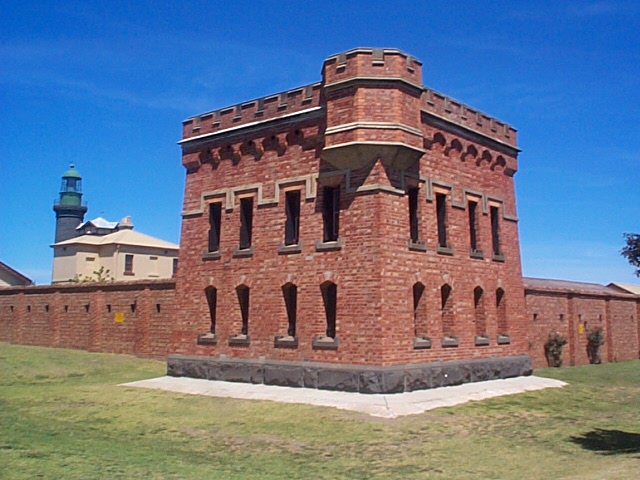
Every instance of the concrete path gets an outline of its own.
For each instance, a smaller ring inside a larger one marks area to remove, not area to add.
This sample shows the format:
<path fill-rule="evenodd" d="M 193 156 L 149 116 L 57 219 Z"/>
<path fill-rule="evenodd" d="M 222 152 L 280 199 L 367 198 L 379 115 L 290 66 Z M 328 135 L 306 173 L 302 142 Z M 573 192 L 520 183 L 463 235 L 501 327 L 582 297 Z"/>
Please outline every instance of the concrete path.
<path fill-rule="evenodd" d="M 218 397 L 259 400 L 269 400 L 288 403 L 299 403 L 331 407 L 365 413 L 374 416 L 388 418 L 420 413 L 436 408 L 456 405 L 472 401 L 477 401 L 498 396 L 507 395 L 548 388 L 558 388 L 568 385 L 563 381 L 531 376 L 464 384 L 463 385 L 396 394 L 368 394 L 299 388 L 205 380 L 182 377 L 164 377 L 122 384 L 121 386 L 130 387 L 157 389 L 182 393 Z"/>

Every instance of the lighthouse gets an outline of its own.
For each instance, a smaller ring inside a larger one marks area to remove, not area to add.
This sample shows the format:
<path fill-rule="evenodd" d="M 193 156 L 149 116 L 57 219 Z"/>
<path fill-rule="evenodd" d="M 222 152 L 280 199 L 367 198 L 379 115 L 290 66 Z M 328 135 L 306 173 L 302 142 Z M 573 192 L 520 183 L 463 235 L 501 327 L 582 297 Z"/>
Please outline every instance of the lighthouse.
<path fill-rule="evenodd" d="M 88 206 L 82 204 L 82 177 L 71 163 L 69 170 L 63 174 L 59 197 L 55 202 L 53 209 L 56 214 L 55 243 L 57 243 L 77 236 L 76 227 L 82 223 Z"/>

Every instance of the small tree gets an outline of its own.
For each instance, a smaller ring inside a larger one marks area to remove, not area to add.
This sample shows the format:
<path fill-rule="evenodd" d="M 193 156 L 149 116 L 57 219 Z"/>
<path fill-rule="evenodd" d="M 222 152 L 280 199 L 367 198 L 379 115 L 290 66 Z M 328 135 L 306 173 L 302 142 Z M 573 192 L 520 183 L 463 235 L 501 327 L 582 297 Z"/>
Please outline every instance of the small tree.
<path fill-rule="evenodd" d="M 621 253 L 627 260 L 632 266 L 636 267 L 635 274 L 636 276 L 640 277 L 640 234 L 634 234 L 624 233 L 623 236 L 626 241 L 626 246 L 622 248 Z"/>
<path fill-rule="evenodd" d="M 587 353 L 589 360 L 591 364 L 601 364 L 601 359 L 599 355 L 599 347 L 604 344 L 605 340 L 602 327 L 596 327 L 587 331 Z"/>
<path fill-rule="evenodd" d="M 547 340 L 545 344 L 545 353 L 548 363 L 550 367 L 562 367 L 562 352 L 563 346 L 568 343 L 567 339 L 563 335 L 558 332 L 550 333 Z"/>
<path fill-rule="evenodd" d="M 113 282 L 115 278 L 110 274 L 110 270 L 104 268 L 106 267 L 102 266 L 97 270 L 92 272 L 92 276 L 80 274 L 76 274 L 69 282 L 74 283 L 96 283 Z"/>

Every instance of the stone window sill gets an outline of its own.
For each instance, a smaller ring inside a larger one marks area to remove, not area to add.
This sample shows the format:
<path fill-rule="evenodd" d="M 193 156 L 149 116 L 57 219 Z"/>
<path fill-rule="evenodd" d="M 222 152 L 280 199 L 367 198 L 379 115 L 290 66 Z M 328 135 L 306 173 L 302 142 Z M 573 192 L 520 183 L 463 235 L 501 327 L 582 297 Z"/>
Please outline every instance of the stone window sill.
<path fill-rule="evenodd" d="M 511 343 L 511 339 L 510 335 L 506 334 L 499 334 L 497 337 L 497 341 L 498 345 L 504 345 L 509 344 Z"/>
<path fill-rule="evenodd" d="M 248 346 L 250 343 L 250 337 L 249 335 L 241 334 L 233 334 L 228 336 L 228 342 L 229 346 Z"/>
<path fill-rule="evenodd" d="M 343 240 L 340 236 L 336 241 L 326 242 L 319 240 L 315 240 L 315 247 L 316 251 L 327 251 L 338 250 L 342 249 L 343 245 Z"/>
<path fill-rule="evenodd" d="M 202 334 L 198 334 L 197 339 L 197 344 L 200 345 L 216 345 L 218 340 L 218 338 L 216 334 L 212 333 L 206 333 Z"/>
<path fill-rule="evenodd" d="M 337 350 L 339 345 L 338 337 L 314 336 L 312 343 L 313 349 L 324 350 Z"/>
<path fill-rule="evenodd" d="M 470 257 L 476 259 L 484 259 L 484 253 L 482 250 L 476 249 L 470 249 Z"/>
<path fill-rule="evenodd" d="M 459 340 L 457 337 L 453 336 L 446 336 L 442 337 L 442 346 L 443 348 L 447 348 L 458 347 L 459 345 Z"/>
<path fill-rule="evenodd" d="M 502 253 L 494 253 L 496 252 L 492 253 L 492 260 L 498 262 L 505 262 L 505 255 Z"/>
<path fill-rule="evenodd" d="M 302 245 L 300 241 L 296 244 L 286 245 L 282 242 L 278 247 L 278 253 L 281 254 L 294 254 L 301 253 L 302 249 Z"/>
<path fill-rule="evenodd" d="M 135 275 L 133 271 L 125 271 L 124 270 L 123 275 L 128 276 L 133 276 Z"/>
<path fill-rule="evenodd" d="M 446 246 L 438 245 L 437 248 L 437 253 L 440 254 L 445 255 L 449 255 L 449 256 L 453 255 L 453 247 L 448 245 Z"/>
<path fill-rule="evenodd" d="M 254 253 L 254 249 L 253 244 L 252 246 L 248 248 L 242 249 L 235 247 L 233 248 L 232 253 L 233 258 L 235 258 L 252 257 Z"/>
<path fill-rule="evenodd" d="M 485 335 L 476 335 L 475 338 L 475 346 L 486 346 L 490 345 L 490 340 L 489 336 Z"/>
<path fill-rule="evenodd" d="M 217 251 L 206 251 L 202 253 L 202 260 L 216 260 L 221 258 L 221 254 L 220 250 L 215 250 Z"/>
<path fill-rule="evenodd" d="M 417 241 L 415 242 L 410 239 L 409 238 L 408 245 L 408 249 L 411 251 L 415 251 L 426 252 L 427 250 L 427 245 L 425 241 Z"/>
<path fill-rule="evenodd" d="M 298 336 L 279 335 L 274 336 L 274 348 L 289 348 L 294 349 L 298 347 Z"/>
<path fill-rule="evenodd" d="M 414 337 L 413 342 L 413 348 L 417 350 L 420 349 L 429 349 L 432 347 L 432 343 L 430 338 L 428 337 Z"/>

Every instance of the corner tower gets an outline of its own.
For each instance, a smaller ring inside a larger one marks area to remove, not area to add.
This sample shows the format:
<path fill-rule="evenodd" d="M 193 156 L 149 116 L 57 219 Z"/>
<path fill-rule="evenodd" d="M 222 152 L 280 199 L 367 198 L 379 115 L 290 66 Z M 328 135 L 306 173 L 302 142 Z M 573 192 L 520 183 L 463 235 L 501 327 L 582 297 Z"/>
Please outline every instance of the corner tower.
<path fill-rule="evenodd" d="M 72 163 L 69 170 L 63 174 L 60 192 L 59 199 L 55 201 L 53 209 L 56 215 L 55 243 L 63 241 L 72 238 L 76 236 L 76 227 L 83 222 L 84 216 L 87 210 L 87 206 L 82 204 L 82 187 L 81 189 L 82 177 L 75 169 Z"/>

